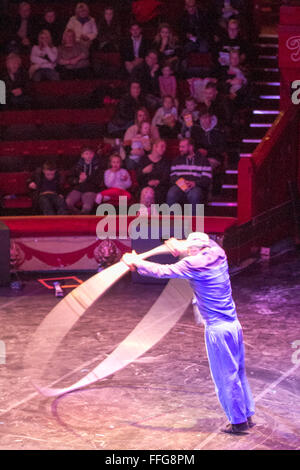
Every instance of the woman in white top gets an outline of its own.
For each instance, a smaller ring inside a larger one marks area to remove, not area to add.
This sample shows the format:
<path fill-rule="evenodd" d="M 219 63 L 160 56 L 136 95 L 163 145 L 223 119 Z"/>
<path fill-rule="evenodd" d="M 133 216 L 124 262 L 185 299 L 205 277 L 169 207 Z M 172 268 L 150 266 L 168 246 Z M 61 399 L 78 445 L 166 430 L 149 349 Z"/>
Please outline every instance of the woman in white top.
<path fill-rule="evenodd" d="M 76 41 L 80 42 L 87 47 L 90 47 L 91 43 L 98 36 L 98 31 L 96 23 L 94 19 L 89 14 L 89 8 L 87 4 L 81 2 L 76 5 L 75 11 L 75 15 L 70 18 L 66 26 L 66 30 L 71 29 L 75 32 L 76 37 Z"/>
<path fill-rule="evenodd" d="M 49 80 L 59 80 L 59 73 L 55 70 L 57 63 L 58 49 L 54 46 L 53 46 L 51 34 L 48 30 L 42 30 L 38 36 L 38 44 L 33 46 L 31 52 L 30 59 L 32 64 L 29 70 L 29 75 L 34 81 Z"/>

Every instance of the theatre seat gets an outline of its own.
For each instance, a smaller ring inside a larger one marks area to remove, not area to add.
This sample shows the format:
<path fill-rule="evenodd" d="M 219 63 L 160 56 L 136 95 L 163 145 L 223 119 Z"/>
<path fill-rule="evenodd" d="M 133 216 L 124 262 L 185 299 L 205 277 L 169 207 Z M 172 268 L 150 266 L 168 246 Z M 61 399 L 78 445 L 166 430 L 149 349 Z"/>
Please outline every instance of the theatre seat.
<path fill-rule="evenodd" d="M 32 206 L 32 200 L 29 195 L 29 191 L 27 182 L 31 175 L 31 172 L 15 172 L 13 173 L 0 173 L 0 187 L 1 205 L 3 209 L 30 209 Z"/>

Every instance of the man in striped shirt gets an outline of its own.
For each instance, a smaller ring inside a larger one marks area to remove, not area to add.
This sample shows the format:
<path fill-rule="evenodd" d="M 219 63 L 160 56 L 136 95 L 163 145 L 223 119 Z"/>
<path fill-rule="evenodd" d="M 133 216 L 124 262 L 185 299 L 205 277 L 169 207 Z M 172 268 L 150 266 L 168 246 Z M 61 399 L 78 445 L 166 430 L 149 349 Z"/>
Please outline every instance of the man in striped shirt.
<path fill-rule="evenodd" d="M 196 215 L 196 205 L 206 203 L 208 192 L 210 188 L 212 180 L 212 168 L 207 158 L 194 150 L 194 143 L 192 139 L 185 138 L 180 141 L 179 146 L 180 155 L 176 158 L 171 166 L 170 178 L 172 185 L 169 190 L 167 196 L 167 204 L 172 205 L 176 203 L 182 203 L 186 202 L 192 205 L 192 215 Z"/>

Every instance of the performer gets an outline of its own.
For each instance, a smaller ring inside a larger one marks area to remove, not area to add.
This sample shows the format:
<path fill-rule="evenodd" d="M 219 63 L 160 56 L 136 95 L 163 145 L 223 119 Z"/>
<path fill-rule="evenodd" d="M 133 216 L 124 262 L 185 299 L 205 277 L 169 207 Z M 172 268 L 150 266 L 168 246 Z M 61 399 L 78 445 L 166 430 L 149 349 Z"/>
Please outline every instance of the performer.
<path fill-rule="evenodd" d="M 232 294 L 226 254 L 222 248 L 204 233 L 192 232 L 185 241 L 172 238 L 165 242 L 168 248 L 174 256 L 184 256 L 181 260 L 173 264 L 165 265 L 142 260 L 135 252 L 124 254 L 122 260 L 132 269 L 137 269 L 138 274 L 160 278 L 179 278 L 188 279 L 194 291 L 194 301 L 203 318 L 205 326 L 205 341 L 211 374 L 214 382 L 217 396 L 227 416 L 229 423 L 222 431 L 233 434 L 243 433 L 255 425 L 251 418 L 254 413 L 254 403 L 249 385 L 246 377 L 244 359 L 244 348 L 242 330 L 237 314 Z"/>

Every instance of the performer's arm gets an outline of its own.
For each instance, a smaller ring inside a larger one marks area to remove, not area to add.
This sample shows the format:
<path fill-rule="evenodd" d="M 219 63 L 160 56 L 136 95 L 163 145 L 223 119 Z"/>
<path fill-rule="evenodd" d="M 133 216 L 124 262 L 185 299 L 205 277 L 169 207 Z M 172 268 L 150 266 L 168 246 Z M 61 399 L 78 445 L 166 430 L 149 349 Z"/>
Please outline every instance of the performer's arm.
<path fill-rule="evenodd" d="M 143 260 L 134 252 L 130 254 L 125 254 L 122 259 L 130 268 L 136 267 L 139 274 L 157 278 L 171 278 L 194 279 L 198 271 L 214 263 L 221 257 L 223 258 L 223 249 L 218 249 L 201 252 L 195 256 L 188 256 L 173 264 L 167 264 L 165 265 Z"/>

